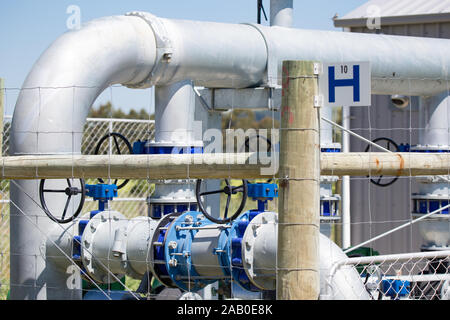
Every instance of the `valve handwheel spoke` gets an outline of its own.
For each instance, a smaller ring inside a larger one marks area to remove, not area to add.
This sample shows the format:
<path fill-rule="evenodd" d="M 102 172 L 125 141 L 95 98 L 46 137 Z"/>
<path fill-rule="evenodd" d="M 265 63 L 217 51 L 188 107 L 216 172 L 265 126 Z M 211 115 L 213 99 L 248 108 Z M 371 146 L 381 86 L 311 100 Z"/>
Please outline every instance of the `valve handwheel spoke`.
<path fill-rule="evenodd" d="M 128 150 L 129 154 L 132 154 L 132 147 L 129 141 L 122 135 L 118 133 L 114 132 L 110 132 L 101 138 L 97 144 L 95 149 L 94 154 L 99 154 L 100 149 L 102 145 L 108 138 L 112 138 L 114 142 L 115 147 L 117 154 L 122 155 L 120 145 L 118 139 L 122 140 Z M 123 188 L 129 181 L 129 179 L 124 180 L 121 184 L 118 185 L 118 179 L 114 179 L 114 183 L 117 187 L 119 189 Z M 98 178 L 99 183 L 104 183 L 104 180 L 102 178 Z"/>
<path fill-rule="evenodd" d="M 232 186 L 229 180 L 225 179 L 226 184 L 224 188 L 219 190 L 207 191 L 201 192 L 202 179 L 198 179 L 196 186 L 196 195 L 198 206 L 201 212 L 210 220 L 217 223 L 222 224 L 227 223 L 234 220 L 242 211 L 244 209 L 247 197 L 247 180 L 242 180 L 243 184 L 239 186 Z M 202 197 L 215 194 L 219 194 L 223 193 L 227 195 L 223 218 L 215 218 L 210 215 L 207 211 L 205 207 L 204 200 L 202 200 Z M 242 199 L 237 210 L 229 217 L 228 216 L 232 199 L 232 195 L 242 192 Z"/>
<path fill-rule="evenodd" d="M 219 190 L 217 190 L 211 191 L 203 192 L 199 194 L 201 196 L 215 194 L 222 193 L 223 191 L 223 189 Z"/>
<path fill-rule="evenodd" d="M 228 212 L 231 198 L 231 194 L 227 194 L 227 198 L 226 203 L 224 214 L 224 218 L 225 220 L 228 216 Z M 228 184 L 228 181 L 227 182 Z"/>
<path fill-rule="evenodd" d="M 80 188 L 71 185 L 70 179 L 66 179 L 68 187 L 64 189 L 45 189 L 45 183 L 46 179 L 42 179 L 40 182 L 39 191 L 39 195 L 42 208 L 48 217 L 52 220 L 59 223 L 63 224 L 72 221 L 80 214 L 84 204 L 85 200 L 86 191 L 85 190 L 85 183 L 84 179 L 79 179 L 80 183 Z M 54 214 L 52 214 L 47 206 L 45 199 L 45 193 L 64 193 L 67 197 L 61 217 L 57 218 Z M 72 197 L 79 194 L 81 195 L 80 201 L 77 208 L 75 212 L 67 218 L 66 217 Z"/>

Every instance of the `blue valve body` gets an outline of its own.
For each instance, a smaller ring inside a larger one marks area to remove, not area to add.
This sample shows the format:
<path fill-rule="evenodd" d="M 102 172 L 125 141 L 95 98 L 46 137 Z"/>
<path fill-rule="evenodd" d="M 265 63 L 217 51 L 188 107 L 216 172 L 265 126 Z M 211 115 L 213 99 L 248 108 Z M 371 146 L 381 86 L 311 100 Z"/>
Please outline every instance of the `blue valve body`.
<path fill-rule="evenodd" d="M 115 197 L 117 197 L 117 186 L 114 184 L 98 184 L 92 185 L 86 184 L 86 195 L 90 197 L 94 198 L 94 200 L 111 200 Z"/>

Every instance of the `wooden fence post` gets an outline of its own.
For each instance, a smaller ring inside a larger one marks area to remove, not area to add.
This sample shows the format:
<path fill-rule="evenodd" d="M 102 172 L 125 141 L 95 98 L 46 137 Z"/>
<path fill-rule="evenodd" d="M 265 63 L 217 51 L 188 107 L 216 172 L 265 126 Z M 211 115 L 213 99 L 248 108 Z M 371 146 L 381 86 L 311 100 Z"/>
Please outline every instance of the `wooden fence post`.
<path fill-rule="evenodd" d="M 320 289 L 319 266 L 319 242 L 320 178 L 320 140 L 319 136 L 320 110 L 314 106 L 314 98 L 318 93 L 318 78 L 314 71 L 314 62 L 308 61 L 284 61 L 283 65 L 280 145 L 279 190 L 278 250 L 277 257 L 277 299 L 284 300 L 315 300 L 319 298 Z"/>
<path fill-rule="evenodd" d="M 0 157 L 3 156 L 3 144 L 4 126 L 3 122 L 4 120 L 4 79 L 0 78 L 0 131 Z"/>

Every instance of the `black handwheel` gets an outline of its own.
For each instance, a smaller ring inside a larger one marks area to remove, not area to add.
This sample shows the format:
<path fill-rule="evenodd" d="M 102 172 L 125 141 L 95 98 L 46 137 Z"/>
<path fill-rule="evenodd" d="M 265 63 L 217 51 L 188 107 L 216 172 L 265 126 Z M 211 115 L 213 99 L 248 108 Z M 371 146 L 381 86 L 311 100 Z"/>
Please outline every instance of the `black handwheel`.
<path fill-rule="evenodd" d="M 198 179 L 196 186 L 196 195 L 198 206 L 201 212 L 210 220 L 216 223 L 220 224 L 224 224 L 234 220 L 241 213 L 245 206 L 246 201 L 248 192 L 247 184 L 247 180 L 242 180 L 243 184 L 239 186 L 231 186 L 231 185 L 228 179 L 225 179 L 226 185 L 223 189 L 216 190 L 210 191 L 205 191 L 201 192 L 202 179 Z M 206 211 L 205 206 L 201 198 L 201 197 L 213 194 L 218 194 L 220 193 L 224 193 L 227 195 L 227 199 L 223 218 L 214 218 Z M 228 212 L 231 200 L 232 195 L 239 193 L 237 192 L 242 192 L 242 199 L 238 209 L 228 218 Z"/>
<path fill-rule="evenodd" d="M 110 132 L 112 133 L 108 133 L 99 140 L 95 149 L 94 154 L 98 154 L 101 146 L 107 139 L 111 137 L 113 138 L 115 147 L 118 154 L 121 154 L 121 149 L 118 140 L 118 138 L 123 141 L 130 154 L 132 154 L 132 147 L 130 143 L 124 136 L 120 134 L 115 132 Z M 117 185 L 118 181 L 118 179 L 117 178 L 114 182 L 118 189 L 120 189 L 126 185 L 129 181 L 129 178 L 124 181 L 119 185 Z M 99 183 L 104 183 L 104 179 L 98 178 Z"/>
<path fill-rule="evenodd" d="M 84 204 L 85 200 L 85 183 L 84 179 L 80 179 L 81 188 L 78 188 L 71 185 L 70 179 L 66 179 L 68 187 L 64 189 L 45 189 L 45 183 L 46 179 L 42 179 L 40 182 L 39 191 L 39 195 L 41 204 L 44 211 L 49 218 L 54 221 L 62 224 L 67 223 L 73 220 L 80 214 Z M 45 201 L 44 193 L 64 193 L 67 197 L 67 198 L 62 214 L 60 218 L 55 217 L 49 210 Z M 66 218 L 67 211 L 72 197 L 77 195 L 81 194 L 80 202 L 74 214 Z"/>
<path fill-rule="evenodd" d="M 376 142 L 385 142 L 386 145 L 385 148 L 391 151 L 397 152 L 401 151 L 398 145 L 391 139 L 383 137 L 375 138 L 372 142 L 376 143 L 380 145 L 382 144 Z M 384 179 L 385 182 L 382 182 L 383 178 L 383 175 L 380 176 L 374 179 L 371 178 L 370 181 L 374 184 L 381 187 L 386 187 L 394 183 L 398 178 L 398 176 L 391 178 Z M 365 152 L 371 151 L 373 146 L 369 144 L 366 148 Z"/>

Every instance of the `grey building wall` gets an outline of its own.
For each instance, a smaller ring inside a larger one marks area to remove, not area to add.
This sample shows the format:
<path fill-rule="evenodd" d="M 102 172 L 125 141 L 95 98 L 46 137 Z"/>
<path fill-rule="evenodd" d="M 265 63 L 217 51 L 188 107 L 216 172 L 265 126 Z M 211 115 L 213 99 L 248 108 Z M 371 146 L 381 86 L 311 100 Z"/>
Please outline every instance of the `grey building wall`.
<path fill-rule="evenodd" d="M 393 185 L 386 187 L 379 187 L 373 184 L 365 177 L 352 177 L 350 185 L 351 195 L 351 245 L 356 245 L 372 237 L 392 229 L 412 219 L 411 213 L 412 209 L 411 194 L 416 192 L 415 177 L 400 177 Z M 402 110 L 398 109 L 392 105 L 390 96 L 372 96 L 372 107 L 350 108 L 350 129 L 359 134 L 371 140 L 380 137 L 386 137 L 394 140 L 397 144 L 406 143 L 413 145 L 418 143 L 419 130 L 418 98 L 414 97 L 408 107 Z M 350 32 L 379 33 L 395 35 L 446 38 L 450 38 L 450 22 L 437 22 L 402 25 L 382 25 L 380 29 L 371 30 L 364 27 L 356 27 L 350 28 Z M 416 225 L 394 233 L 368 245 L 383 254 L 419 251 L 422 241 Z M 367 144 L 351 136 L 350 143 L 350 151 L 355 152 L 365 151 Z"/>

